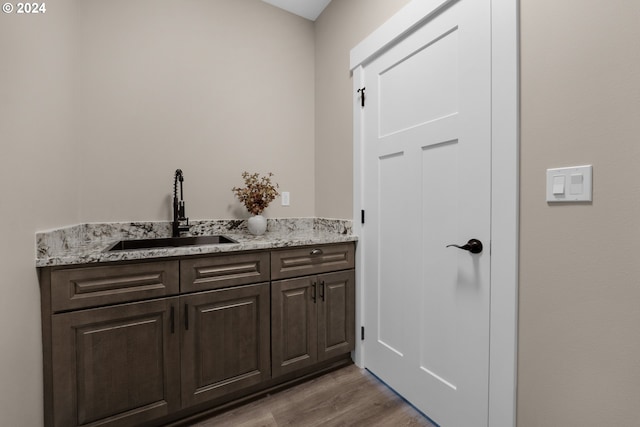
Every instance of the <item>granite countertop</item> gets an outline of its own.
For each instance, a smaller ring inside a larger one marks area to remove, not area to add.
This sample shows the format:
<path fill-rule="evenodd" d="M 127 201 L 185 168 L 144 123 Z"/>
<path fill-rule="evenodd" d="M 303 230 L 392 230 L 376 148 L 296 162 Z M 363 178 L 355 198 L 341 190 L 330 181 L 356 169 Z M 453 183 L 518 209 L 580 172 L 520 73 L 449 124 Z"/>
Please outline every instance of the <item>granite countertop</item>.
<path fill-rule="evenodd" d="M 188 235 L 196 236 L 207 235 L 226 235 L 238 243 L 130 250 L 107 252 L 106 250 L 119 240 L 170 237 L 171 222 L 149 222 L 84 224 L 36 233 L 36 267 L 43 267 L 88 264 L 132 260 L 136 260 L 253 250 L 336 243 L 356 241 L 357 237 L 352 232 L 352 222 L 348 220 L 317 218 L 288 218 L 286 219 L 269 219 L 267 232 L 261 236 L 253 236 L 246 230 L 246 220 L 210 220 L 192 221 Z"/>

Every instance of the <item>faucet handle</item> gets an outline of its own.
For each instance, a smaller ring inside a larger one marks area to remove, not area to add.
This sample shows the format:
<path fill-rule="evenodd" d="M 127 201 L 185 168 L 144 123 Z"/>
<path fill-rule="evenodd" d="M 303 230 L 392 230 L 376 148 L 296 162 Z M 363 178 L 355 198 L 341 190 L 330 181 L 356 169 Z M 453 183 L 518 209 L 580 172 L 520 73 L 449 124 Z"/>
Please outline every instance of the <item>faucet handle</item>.
<path fill-rule="evenodd" d="M 185 218 L 188 222 L 188 218 L 185 217 L 185 202 L 182 200 L 178 202 L 178 220 L 185 220 Z"/>

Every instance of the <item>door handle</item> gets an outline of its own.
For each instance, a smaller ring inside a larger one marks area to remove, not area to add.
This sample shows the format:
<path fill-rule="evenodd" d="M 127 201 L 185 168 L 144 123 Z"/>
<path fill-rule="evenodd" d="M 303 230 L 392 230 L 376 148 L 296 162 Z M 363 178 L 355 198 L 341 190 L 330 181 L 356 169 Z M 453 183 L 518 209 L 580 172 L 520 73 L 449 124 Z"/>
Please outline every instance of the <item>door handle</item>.
<path fill-rule="evenodd" d="M 467 243 L 467 244 L 461 246 L 454 244 L 447 245 L 446 247 L 455 247 L 464 250 L 466 250 L 474 254 L 477 254 L 482 252 L 483 248 L 482 242 L 480 240 L 474 239 L 470 239 Z"/>

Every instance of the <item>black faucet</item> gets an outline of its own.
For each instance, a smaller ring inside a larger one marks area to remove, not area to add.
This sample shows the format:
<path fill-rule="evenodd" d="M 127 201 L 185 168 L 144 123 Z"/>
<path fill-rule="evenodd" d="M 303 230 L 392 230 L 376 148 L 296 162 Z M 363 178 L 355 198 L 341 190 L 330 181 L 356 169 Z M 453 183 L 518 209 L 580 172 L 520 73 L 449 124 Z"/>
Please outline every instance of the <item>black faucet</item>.
<path fill-rule="evenodd" d="M 179 237 L 181 232 L 185 232 L 189 230 L 188 218 L 185 217 L 185 203 L 183 199 L 183 173 L 181 169 L 177 169 L 175 172 L 173 190 L 173 212 L 172 233 L 172 237 Z M 178 180 L 180 183 L 180 200 L 178 200 L 177 193 L 177 186 Z M 181 221 L 186 221 L 186 225 L 181 225 Z"/>

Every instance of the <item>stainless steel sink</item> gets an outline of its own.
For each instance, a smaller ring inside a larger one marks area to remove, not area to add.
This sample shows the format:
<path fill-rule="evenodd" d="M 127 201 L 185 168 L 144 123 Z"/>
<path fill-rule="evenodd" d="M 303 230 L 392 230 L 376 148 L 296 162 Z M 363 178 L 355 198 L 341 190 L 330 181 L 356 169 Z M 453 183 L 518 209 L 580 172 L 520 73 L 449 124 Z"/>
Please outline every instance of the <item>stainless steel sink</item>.
<path fill-rule="evenodd" d="M 117 242 L 105 251 L 113 251 L 136 250 L 159 248 L 165 248 L 202 245 L 238 243 L 236 241 L 228 237 L 221 235 L 210 235 L 208 236 L 196 236 L 184 237 L 162 238 L 141 239 L 129 240 L 122 240 Z"/>

